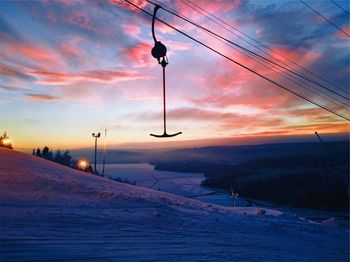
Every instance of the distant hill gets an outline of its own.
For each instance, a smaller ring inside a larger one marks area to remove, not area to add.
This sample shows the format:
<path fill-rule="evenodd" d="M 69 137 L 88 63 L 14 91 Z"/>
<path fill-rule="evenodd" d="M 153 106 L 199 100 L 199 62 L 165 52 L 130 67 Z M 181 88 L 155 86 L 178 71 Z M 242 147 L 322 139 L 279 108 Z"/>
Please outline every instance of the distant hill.
<path fill-rule="evenodd" d="M 157 165 L 158 168 L 166 170 L 167 169 L 166 165 L 178 162 L 185 163 L 200 163 L 207 164 L 222 163 L 229 164 L 238 163 L 263 157 L 282 155 L 294 154 L 294 153 L 311 151 L 320 147 L 320 143 L 316 142 L 281 143 L 250 145 L 230 146 L 219 146 L 201 147 L 177 149 L 142 149 L 124 150 L 108 149 L 106 156 L 106 164 L 123 163 L 134 163 L 147 162 Z M 74 159 L 86 158 L 93 162 L 94 158 L 94 150 L 90 149 L 83 149 L 79 150 L 71 150 Z M 100 148 L 97 155 L 97 162 L 101 164 L 103 160 L 103 153 Z M 341 141 L 329 142 L 329 144 L 344 144 L 349 143 L 349 139 Z M 175 170 L 178 171 L 187 171 L 185 170 Z M 199 172 L 197 170 L 192 172 Z"/>

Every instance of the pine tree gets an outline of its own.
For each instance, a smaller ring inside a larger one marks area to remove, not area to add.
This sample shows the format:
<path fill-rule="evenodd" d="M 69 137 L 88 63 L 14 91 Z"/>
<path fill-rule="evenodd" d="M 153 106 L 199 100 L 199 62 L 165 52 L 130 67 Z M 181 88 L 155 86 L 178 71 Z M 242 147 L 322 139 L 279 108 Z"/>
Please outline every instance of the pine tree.
<path fill-rule="evenodd" d="M 70 166 L 71 164 L 72 156 L 70 154 L 69 150 L 66 150 L 63 155 L 63 164 L 67 166 Z"/>
<path fill-rule="evenodd" d="M 40 148 L 37 148 L 36 153 L 37 158 L 38 157 L 42 157 Z"/>
<path fill-rule="evenodd" d="M 48 159 L 52 161 L 53 161 L 53 152 L 51 149 L 49 152 L 49 158 Z"/>
<path fill-rule="evenodd" d="M 46 146 L 45 146 L 42 151 L 42 157 L 46 159 L 49 159 L 49 148 Z"/>
<path fill-rule="evenodd" d="M 61 153 L 60 150 L 57 150 L 54 158 L 54 161 L 61 164 L 63 163 L 63 158 Z"/>

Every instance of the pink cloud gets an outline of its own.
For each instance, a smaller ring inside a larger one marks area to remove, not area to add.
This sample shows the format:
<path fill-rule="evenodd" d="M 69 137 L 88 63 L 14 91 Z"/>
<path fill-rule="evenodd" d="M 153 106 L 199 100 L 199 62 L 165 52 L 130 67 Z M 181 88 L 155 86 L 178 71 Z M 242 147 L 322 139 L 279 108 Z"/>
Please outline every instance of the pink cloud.
<path fill-rule="evenodd" d="M 296 50 L 285 48 L 280 47 L 276 47 L 271 50 L 269 54 L 269 55 L 282 61 L 287 64 L 289 68 L 293 70 L 295 69 L 299 69 L 299 67 L 294 64 L 289 62 L 288 60 L 294 61 L 296 63 L 304 67 L 306 67 L 314 62 L 319 58 L 320 58 L 321 54 L 313 51 L 304 49 L 300 50 Z M 274 62 L 281 63 L 277 61 L 276 61 Z M 286 65 L 281 64 L 284 66 Z M 286 70 L 281 70 L 284 71 Z"/>
<path fill-rule="evenodd" d="M 124 98 L 128 100 L 142 101 L 151 100 L 159 100 L 162 98 L 158 96 L 147 95 L 143 96 L 133 95 L 126 95 Z"/>
<path fill-rule="evenodd" d="M 92 71 L 87 71 L 79 73 L 63 73 L 43 71 L 32 71 L 27 73 L 40 79 L 37 82 L 41 84 L 54 85 L 68 85 L 76 82 L 83 81 L 87 81 L 103 83 L 112 83 L 122 81 L 144 79 L 148 79 L 148 77 L 142 75 L 132 71 L 103 70 L 90 70 Z"/>
<path fill-rule="evenodd" d="M 69 24 L 73 26 L 81 28 L 95 33 L 99 35 L 112 36 L 115 34 L 115 28 L 111 27 L 107 17 L 106 19 L 108 20 L 100 20 L 98 16 L 95 14 L 91 12 L 87 12 L 83 9 L 83 6 L 79 8 L 84 10 L 85 11 L 74 11 L 69 13 L 65 16 L 63 18 L 64 21 Z M 106 15 L 106 14 L 102 12 L 97 15 L 101 16 Z M 93 0 L 91 3 L 94 4 Z"/>
<path fill-rule="evenodd" d="M 323 133 L 349 133 L 350 129 L 350 124 L 346 123 L 337 123 L 330 122 L 326 123 L 322 123 L 297 125 L 291 125 L 278 128 L 275 129 L 284 134 L 288 134 L 295 135 L 309 133 L 314 133 L 315 131 L 319 131 Z"/>
<path fill-rule="evenodd" d="M 63 5 L 68 6 L 70 6 L 76 1 L 72 0 L 55 0 L 58 1 Z"/>
<path fill-rule="evenodd" d="M 138 38 L 140 35 L 141 31 L 141 27 L 137 25 L 133 24 L 125 24 L 122 26 L 125 34 L 131 37 Z"/>
<path fill-rule="evenodd" d="M 188 42 L 184 42 L 169 40 L 165 40 L 164 42 L 169 50 L 170 51 L 185 51 L 190 50 L 193 46 L 193 44 Z"/>
<path fill-rule="evenodd" d="M 118 6 L 118 7 L 134 11 L 138 11 L 139 10 L 126 2 L 122 0 L 107 0 L 107 1 L 109 4 Z M 147 2 L 143 0 L 130 0 L 130 2 L 131 2 L 140 7 L 140 8 L 144 8 L 147 4 Z"/>
<path fill-rule="evenodd" d="M 61 4 L 62 5 L 66 6 L 70 6 L 75 2 L 77 1 L 75 0 L 55 0 L 55 2 L 57 2 Z M 40 2 L 46 5 L 50 3 L 52 1 L 50 0 L 40 0 Z"/>
<path fill-rule="evenodd" d="M 151 55 L 151 50 L 153 46 L 147 42 L 140 42 L 127 48 L 121 49 L 121 52 L 122 56 L 129 60 L 129 61 L 135 65 L 135 67 L 140 66 L 147 66 L 153 64 L 154 64 L 153 58 Z"/>
<path fill-rule="evenodd" d="M 347 35 L 340 31 L 337 31 L 335 35 L 339 38 L 344 39 L 350 40 L 349 39 L 349 37 Z M 349 35 L 350 35 L 350 25 L 347 25 L 343 27 L 342 30 Z"/>
<path fill-rule="evenodd" d="M 56 23 L 58 19 L 57 18 L 56 16 L 53 12 L 49 11 L 46 13 L 46 18 L 52 23 Z"/>
<path fill-rule="evenodd" d="M 16 76 L 17 72 L 17 70 L 14 70 L 14 69 L 0 64 L 0 74 L 1 74 L 12 77 Z"/>
<path fill-rule="evenodd" d="M 224 108 L 232 106 L 239 105 L 255 108 L 259 108 L 263 110 L 283 108 L 289 108 L 306 102 L 301 99 L 273 84 L 268 82 L 243 68 L 227 60 L 219 59 L 213 66 L 217 70 L 209 71 L 201 78 L 199 82 L 203 87 L 202 97 L 196 98 L 192 98 L 191 101 L 200 106 L 213 106 L 219 108 Z M 231 57 L 237 61 L 274 81 L 283 85 L 295 91 L 299 89 L 299 84 L 295 83 L 290 80 L 283 77 L 281 73 L 286 72 L 286 69 L 282 69 L 273 71 L 240 53 Z M 292 50 L 285 48 L 272 49 L 285 57 L 297 62 L 304 67 L 314 62 L 319 58 L 319 54 L 311 51 L 303 50 Z M 298 69 L 295 64 L 287 67 L 293 70 Z M 227 49 L 226 53 L 231 51 Z"/>
<path fill-rule="evenodd" d="M 176 31 L 170 27 L 163 23 L 159 22 L 157 22 L 156 26 L 156 30 L 164 34 L 176 34 Z"/>
<path fill-rule="evenodd" d="M 218 70 L 210 72 L 201 80 L 202 86 L 203 84 L 202 96 L 197 98 L 192 98 L 189 100 L 200 106 L 213 106 L 217 108 L 228 108 L 226 107 L 241 105 L 265 110 L 293 104 L 295 100 L 293 96 L 290 94 L 250 73 L 230 63 L 224 62 L 219 62 L 213 67 L 218 68 Z"/>
<path fill-rule="evenodd" d="M 211 124 L 214 133 L 227 132 L 234 134 L 241 134 L 259 132 L 262 130 L 271 129 L 285 125 L 284 120 L 280 117 L 261 114 L 248 115 L 238 114 L 230 112 L 223 112 L 215 110 L 208 110 L 196 108 L 180 108 L 168 111 L 168 120 L 172 122 L 181 121 L 188 121 L 197 123 L 199 126 L 204 124 L 206 125 Z M 159 112 L 160 113 L 145 113 L 136 116 L 136 119 L 153 121 L 161 119 L 163 113 Z"/>
<path fill-rule="evenodd" d="M 196 5 L 213 14 L 218 13 L 227 12 L 231 11 L 235 9 L 240 5 L 242 1 L 240 0 L 224 1 L 216 0 L 210 1 L 204 0 L 200 0 L 198 1 L 193 1 Z M 193 18 L 198 17 L 199 13 L 194 10 L 187 5 L 193 6 L 195 9 L 199 9 L 195 6 L 194 6 L 190 3 L 186 4 L 180 1 L 176 1 L 176 5 L 181 14 L 186 15 L 184 16 Z"/>
<path fill-rule="evenodd" d="M 96 31 L 95 25 L 92 22 L 90 18 L 87 13 L 81 11 L 77 11 L 66 17 L 65 19 L 69 24 L 77 26 L 91 31 Z"/>
<path fill-rule="evenodd" d="M 206 121 L 217 120 L 215 121 L 222 120 L 231 120 L 237 117 L 238 117 L 238 115 L 233 113 L 227 113 L 210 110 L 206 110 L 195 108 L 180 108 L 173 110 L 169 111 L 168 116 L 169 118 L 179 120 L 189 120 Z"/>
<path fill-rule="evenodd" d="M 252 135 L 255 137 L 262 136 L 273 136 L 290 135 L 294 136 L 299 135 L 303 135 L 307 134 L 309 135 L 313 135 L 315 131 L 322 132 L 323 134 L 340 133 L 349 133 L 350 129 L 350 124 L 346 123 L 337 123 L 327 122 L 329 123 L 311 124 L 298 125 L 270 126 L 269 128 L 265 128 L 265 130 L 261 131 L 252 130 L 252 132 L 247 131 L 240 134 L 239 136 L 243 136 Z"/>
<path fill-rule="evenodd" d="M 0 56 L 4 57 L 7 61 L 11 61 L 16 60 L 16 61 L 25 59 L 28 62 L 34 63 L 42 67 L 47 67 L 51 68 L 56 67 L 64 67 L 64 63 L 58 54 L 58 53 L 51 49 L 44 46 L 38 45 L 25 44 L 17 43 L 8 43 L 3 45 L 0 52 Z"/>
<path fill-rule="evenodd" d="M 290 135 L 312 133 L 316 130 L 322 131 L 323 133 L 334 132 L 349 132 L 350 128 L 350 124 L 338 121 L 332 116 L 317 108 L 313 108 L 300 110 L 296 110 L 275 114 L 267 114 L 259 113 L 250 115 L 238 114 L 230 112 L 224 112 L 216 110 L 208 110 L 196 108 L 180 108 L 168 111 L 168 118 L 170 122 L 185 121 L 196 122 L 198 126 L 210 123 L 215 125 L 212 129 L 213 133 L 229 133 L 236 136 L 253 135 L 281 135 L 292 134 Z M 150 121 L 161 119 L 163 113 L 143 113 L 133 117 L 139 120 Z M 290 124 L 290 122 L 284 120 L 294 118 L 297 124 Z"/>
<path fill-rule="evenodd" d="M 25 93 L 26 98 L 31 101 L 50 101 L 59 100 L 59 97 L 49 95 L 39 94 L 31 94 L 27 93 L 26 95 Z"/>
<path fill-rule="evenodd" d="M 72 37 L 69 41 L 61 43 L 60 47 L 59 48 L 59 53 L 66 59 L 74 61 L 78 65 L 82 64 L 86 55 L 85 51 L 80 47 L 80 44 L 84 41 L 82 37 L 76 35 Z"/>
<path fill-rule="evenodd" d="M 9 78 L 12 83 L 16 83 L 16 85 L 20 85 L 24 83 L 21 80 L 27 81 L 30 80 L 30 81 L 35 79 L 28 75 L 27 75 L 25 71 L 21 68 L 15 67 L 11 67 L 4 65 L 0 64 L 0 76 L 2 75 L 8 78 Z"/>
<path fill-rule="evenodd" d="M 248 115 L 229 112 L 223 112 L 215 110 L 202 109 L 196 108 L 179 108 L 167 111 L 167 115 L 170 120 L 184 121 L 189 120 L 193 121 L 216 122 L 224 126 L 230 126 L 234 124 L 241 125 L 241 123 L 250 123 L 257 124 L 257 120 L 259 123 L 260 121 L 272 124 L 282 123 L 282 120 L 277 118 L 273 119 L 266 117 L 261 114 Z M 161 112 L 157 113 L 153 113 L 141 114 L 137 116 L 137 119 L 148 120 L 153 120 L 158 119 L 162 117 L 162 113 Z"/>

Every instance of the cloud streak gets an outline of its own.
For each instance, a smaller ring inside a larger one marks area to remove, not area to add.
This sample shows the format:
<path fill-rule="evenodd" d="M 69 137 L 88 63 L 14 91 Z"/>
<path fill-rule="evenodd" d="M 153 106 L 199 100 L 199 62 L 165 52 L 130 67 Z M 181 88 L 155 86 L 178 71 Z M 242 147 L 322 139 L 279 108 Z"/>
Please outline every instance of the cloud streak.
<path fill-rule="evenodd" d="M 87 71 L 79 73 L 64 73 L 41 71 L 32 71 L 27 73 L 32 76 L 38 78 L 37 83 L 49 85 L 69 85 L 78 82 L 82 81 L 104 83 L 113 83 L 122 81 L 141 80 L 139 79 L 146 80 L 150 78 L 140 74 L 136 72 L 112 70 L 90 70 L 92 71 Z"/>
<path fill-rule="evenodd" d="M 60 99 L 59 97 L 48 95 L 42 94 L 26 93 L 25 96 L 27 100 L 32 101 L 55 101 Z"/>

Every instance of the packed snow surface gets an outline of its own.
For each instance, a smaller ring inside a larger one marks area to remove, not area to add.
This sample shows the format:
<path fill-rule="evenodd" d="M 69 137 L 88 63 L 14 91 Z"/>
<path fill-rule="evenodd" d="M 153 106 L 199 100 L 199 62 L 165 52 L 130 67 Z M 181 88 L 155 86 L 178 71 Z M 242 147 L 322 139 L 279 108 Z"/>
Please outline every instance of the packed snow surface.
<path fill-rule="evenodd" d="M 47 261 L 178 261 L 186 260 L 193 261 L 349 261 L 349 245 L 348 231 L 336 226 L 336 221 L 318 224 L 294 216 L 269 209 L 221 207 L 171 194 L 121 183 L 78 171 L 43 159 L 6 149 L 0 147 L 0 261 L 20 261 L 24 260 Z"/>

